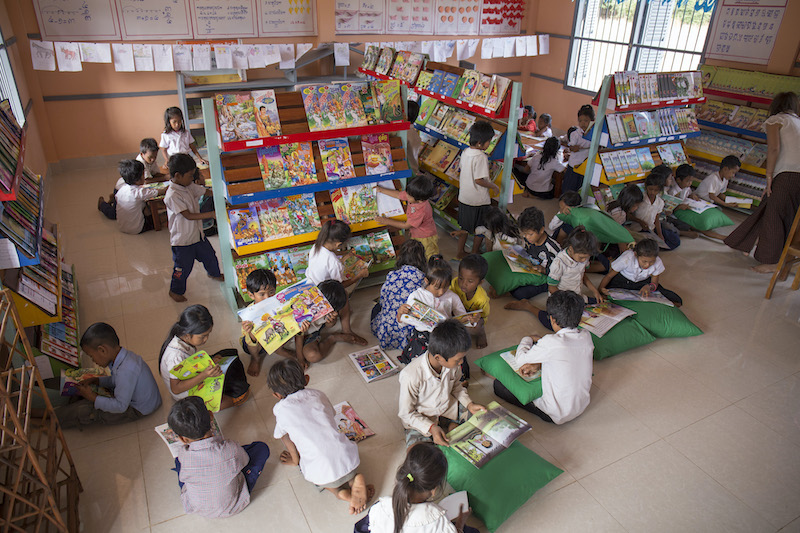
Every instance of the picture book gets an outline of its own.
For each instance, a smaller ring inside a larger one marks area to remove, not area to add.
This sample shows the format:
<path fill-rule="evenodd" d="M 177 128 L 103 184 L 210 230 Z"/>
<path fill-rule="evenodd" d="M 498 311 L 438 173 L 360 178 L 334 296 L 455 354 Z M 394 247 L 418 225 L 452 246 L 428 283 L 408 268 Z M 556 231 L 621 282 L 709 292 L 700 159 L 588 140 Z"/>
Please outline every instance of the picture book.
<path fill-rule="evenodd" d="M 280 145 L 281 155 L 287 180 L 294 186 L 299 185 L 304 185 L 318 182 L 312 149 L 310 141 Z"/>
<path fill-rule="evenodd" d="M 636 314 L 635 312 L 607 301 L 606 303 L 586 306 L 583 313 L 579 326 L 598 337 L 602 337 L 606 333 L 614 326 L 627 317 Z"/>
<path fill-rule="evenodd" d="M 444 141 L 438 141 L 431 152 L 428 156 L 427 161 L 430 167 L 440 171 L 445 172 L 455 158 L 460 152 L 459 148 Z"/>
<path fill-rule="evenodd" d="M 378 192 L 377 187 L 375 188 L 378 214 L 385 217 L 394 217 L 403 215 L 405 213 L 401 201 L 397 198 L 384 194 Z M 376 184 L 388 189 L 396 190 L 395 183 L 391 180 L 387 180 Z"/>
<path fill-rule="evenodd" d="M 366 70 L 374 70 L 379 58 L 380 52 L 379 47 L 372 45 L 367 46 L 361 67 Z"/>
<path fill-rule="evenodd" d="M 359 84 L 345 83 L 341 84 L 336 84 L 341 95 L 341 101 L 344 111 L 345 121 L 348 127 L 356 127 L 369 125 L 369 121 L 361 101 L 360 90 Z"/>
<path fill-rule="evenodd" d="M 204 381 L 188 390 L 188 395 L 201 397 L 211 412 L 219 412 L 223 392 L 224 374 L 230 364 L 237 357 L 233 356 L 224 358 L 217 363 L 204 351 L 200 351 L 182 361 L 170 370 L 170 374 L 181 381 L 193 378 L 211 366 L 218 365 L 224 373 L 214 377 L 208 377 Z"/>
<path fill-rule="evenodd" d="M 323 125 L 323 113 L 319 103 L 319 100 L 316 86 L 312 85 L 301 86 L 300 91 L 302 98 L 308 124 L 310 132 L 320 131 L 326 129 Z"/>
<path fill-rule="evenodd" d="M 523 365 L 516 357 L 516 350 L 511 350 L 506 352 L 501 353 L 500 356 L 521 378 L 527 382 L 530 382 L 535 380 L 541 378 L 541 370 L 538 371 L 530 375 L 525 375 L 520 372 L 520 370 Z"/>
<path fill-rule="evenodd" d="M 451 447 L 477 468 L 481 468 L 494 457 L 508 447 L 520 436 L 532 428 L 527 422 L 502 407 L 496 402 L 491 402 L 486 406 L 486 410 L 473 415 L 465 422 L 447 434 L 447 438 Z"/>
<path fill-rule="evenodd" d="M 386 80 L 384 81 L 376 82 L 375 86 L 377 90 L 378 100 L 380 108 L 380 116 L 384 122 L 388 122 L 399 121 L 404 119 L 403 107 L 400 94 L 400 80 Z"/>
<path fill-rule="evenodd" d="M 464 71 L 462 78 L 464 82 L 458 97 L 462 100 L 469 102 L 473 102 L 479 88 L 481 76 L 481 74 L 474 70 L 468 69 Z"/>
<path fill-rule="evenodd" d="M 380 74 L 387 74 L 392 65 L 394 58 L 395 53 L 394 49 L 389 47 L 385 47 L 380 52 L 378 60 L 374 69 L 374 71 Z"/>
<path fill-rule="evenodd" d="M 445 72 L 443 75 L 441 86 L 439 93 L 444 96 L 448 96 L 456 98 L 459 96 L 457 95 L 453 95 L 453 92 L 460 77 L 456 74 L 448 72 Z"/>
<path fill-rule="evenodd" d="M 279 146 L 258 147 L 256 153 L 262 177 L 264 184 L 265 190 L 272 190 L 291 186 L 292 184 L 285 171 L 284 165 Z"/>
<path fill-rule="evenodd" d="M 103 377 L 108 375 L 104 370 L 97 368 L 78 368 L 74 369 L 61 369 L 61 396 L 74 396 L 78 395 L 77 384 L 84 380 L 95 377 Z M 90 385 L 91 390 L 98 395 L 110 397 L 112 393 L 105 388 L 97 385 Z"/>
<path fill-rule="evenodd" d="M 427 124 L 427 126 L 433 129 L 438 129 L 439 127 L 446 118 L 447 115 L 451 108 L 442 102 L 437 102 L 436 106 Z"/>
<path fill-rule="evenodd" d="M 347 401 L 334 405 L 334 418 L 339 432 L 343 434 L 351 441 L 358 442 L 366 438 L 375 434 Z"/>
<path fill-rule="evenodd" d="M 155 431 L 167 445 L 173 458 L 177 458 L 179 451 L 185 446 L 183 443 L 169 426 L 167 422 L 154 428 Z M 217 436 L 222 437 L 222 433 L 219 427 L 219 425 L 212 412 L 211 417 L 211 428 L 212 436 Z"/>
<path fill-rule="evenodd" d="M 317 87 L 317 99 L 321 114 L 321 130 L 348 128 L 342 97 L 342 94 L 338 86 L 332 85 L 323 85 Z"/>
<path fill-rule="evenodd" d="M 652 302 L 674 307 L 673 303 L 665 297 L 659 291 L 651 292 L 648 296 L 644 296 L 637 290 L 615 289 L 608 289 L 608 297 L 613 300 L 628 301 L 633 301 Z"/>
<path fill-rule="evenodd" d="M 426 57 L 424 54 L 418 53 L 411 53 L 407 59 L 406 63 L 399 73 L 399 77 L 407 82 L 413 87 L 417 79 Z"/>
<path fill-rule="evenodd" d="M 417 124 L 421 126 L 425 126 L 428 122 L 437 106 L 438 100 L 431 98 L 426 98 L 420 107 L 419 113 L 415 122 Z"/>
<path fill-rule="evenodd" d="M 388 134 L 371 134 L 362 136 L 361 141 L 364 162 L 367 175 L 375 175 L 394 171 L 394 168 Z"/>
<path fill-rule="evenodd" d="M 400 369 L 386 354 L 378 345 L 367 349 L 352 353 L 349 356 L 362 378 L 368 383 L 376 381 L 397 373 Z"/>
<path fill-rule="evenodd" d="M 348 253 L 340 257 L 340 259 L 344 268 L 343 274 L 345 281 L 352 280 L 362 271 L 370 267 L 372 261 L 366 262 L 357 256 L 351 253 Z"/>
<path fill-rule="evenodd" d="M 460 163 L 461 153 L 459 153 L 453 160 L 445 173 L 448 176 L 457 181 L 460 179 Z"/>
<path fill-rule="evenodd" d="M 334 139 L 322 140 L 318 141 L 323 168 L 327 181 L 337 181 L 341 179 L 348 179 L 356 176 L 351 154 L 347 138 L 336 138 Z"/>
<path fill-rule="evenodd" d="M 343 248 L 347 250 L 351 254 L 360 259 L 366 263 L 371 263 L 374 259 L 369 243 L 365 235 L 358 235 L 350 238 L 344 243 Z"/>
<path fill-rule="evenodd" d="M 262 242 L 263 238 L 261 232 L 259 221 L 258 214 L 254 208 L 250 207 L 242 209 L 231 209 L 228 212 L 232 234 L 236 247 L 239 247 Z"/>
<path fill-rule="evenodd" d="M 428 86 L 428 90 L 433 93 L 441 93 L 441 88 L 442 83 L 445 73 L 441 70 L 434 70 L 431 80 Z"/>
<path fill-rule="evenodd" d="M 256 124 L 259 137 L 268 137 L 281 135 L 281 128 L 275 94 L 274 90 L 261 90 L 250 92 L 254 102 L 254 108 Z"/>
<path fill-rule="evenodd" d="M 407 314 L 401 315 L 400 320 L 401 323 L 414 326 L 418 331 L 432 331 L 435 326 L 446 319 L 444 315 L 433 308 L 417 300 L 411 304 L 411 308 Z"/>
<path fill-rule="evenodd" d="M 433 78 L 433 73 L 428 71 L 421 71 L 418 75 L 415 85 L 416 88 L 420 89 L 429 90 L 431 82 Z"/>
<path fill-rule="evenodd" d="M 314 283 L 307 279 L 296 283 L 278 292 L 275 296 L 277 301 L 292 308 L 296 322 L 301 323 L 307 321 L 318 321 L 333 312 L 333 308 Z"/>
<path fill-rule="evenodd" d="M 380 111 L 375 94 L 374 84 L 369 82 L 360 82 L 351 84 L 358 96 L 368 125 L 373 125 L 381 123 Z"/>
<path fill-rule="evenodd" d="M 295 277 L 299 280 L 305 279 L 305 274 L 308 267 L 308 258 L 309 252 L 313 245 L 307 245 L 305 246 L 301 246 L 290 248 L 286 250 L 290 260 L 292 268 L 295 274 Z"/>
<path fill-rule="evenodd" d="M 709 209 L 715 208 L 715 205 L 709 202 L 702 200 L 696 200 L 689 198 L 683 201 L 689 206 L 691 210 L 697 213 L 701 213 Z"/>
<path fill-rule="evenodd" d="M 282 199 L 276 198 L 250 203 L 250 209 L 256 209 L 262 237 L 265 242 L 270 240 L 288 237 L 294 235 L 293 229 L 290 223 L 290 215 L 287 207 Z"/>
<path fill-rule="evenodd" d="M 398 51 L 395 56 L 394 61 L 388 75 L 394 78 L 401 78 L 401 73 L 404 69 L 407 62 L 412 52 L 404 51 Z"/>
<path fill-rule="evenodd" d="M 489 99 L 493 82 L 492 77 L 485 74 L 479 73 L 480 79 L 477 89 L 473 98 L 473 102 L 478 105 L 485 107 Z"/>
<path fill-rule="evenodd" d="M 240 94 L 233 93 L 229 94 L 216 94 L 215 98 L 222 142 L 229 142 L 241 140 L 254 139 L 259 137 L 254 110 L 253 101 L 250 94 L 244 93 Z"/>
<path fill-rule="evenodd" d="M 503 106 L 506 94 L 511 82 L 510 79 L 497 75 L 493 75 L 493 83 L 485 107 L 495 112 L 499 111 Z"/>
<path fill-rule="evenodd" d="M 538 266 L 539 261 L 529 255 L 522 246 L 517 245 L 513 245 L 509 247 L 503 248 L 502 253 L 512 272 L 532 274 L 541 274 L 540 269 Z"/>
<path fill-rule="evenodd" d="M 366 184 L 331 190 L 331 197 L 335 213 L 337 218 L 349 224 L 364 222 L 374 220 L 378 213 L 377 202 L 374 184 Z"/>
<path fill-rule="evenodd" d="M 276 250 L 265 253 L 270 266 L 270 270 L 275 274 L 278 288 L 287 287 L 297 281 L 296 277 L 292 268 L 288 254 L 286 250 Z"/>
<path fill-rule="evenodd" d="M 396 259 L 396 255 L 392 241 L 388 232 L 386 229 L 374 232 L 367 235 L 369 246 L 376 264 L 383 264 Z"/>
<path fill-rule="evenodd" d="M 641 168 L 645 171 L 651 170 L 655 167 L 655 163 L 650 152 L 650 148 L 646 147 L 635 149 Z"/>
<path fill-rule="evenodd" d="M 266 269 L 270 269 L 269 263 L 265 254 L 257 256 L 250 256 L 238 258 L 234 260 L 234 269 L 237 279 L 237 285 L 240 293 L 245 302 L 249 302 L 253 300 L 248 294 L 246 283 L 247 276 L 254 270 L 262 268 Z"/>
<path fill-rule="evenodd" d="M 301 195 L 286 196 L 285 200 L 285 204 L 288 209 L 289 215 L 289 221 L 294 235 L 300 235 L 317 231 L 321 228 L 321 225 L 314 193 L 306 193 Z"/>
<path fill-rule="evenodd" d="M 682 204 L 682 199 L 668 194 L 663 192 L 662 197 L 664 202 L 664 206 L 663 211 L 668 214 L 671 214 L 675 209 L 677 207 Z"/>

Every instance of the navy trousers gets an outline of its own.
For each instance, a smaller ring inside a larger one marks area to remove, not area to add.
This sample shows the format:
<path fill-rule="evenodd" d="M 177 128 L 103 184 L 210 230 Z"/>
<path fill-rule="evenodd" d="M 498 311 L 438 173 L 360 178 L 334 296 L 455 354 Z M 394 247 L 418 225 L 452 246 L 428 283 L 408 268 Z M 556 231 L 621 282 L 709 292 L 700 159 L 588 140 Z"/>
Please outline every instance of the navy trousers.
<path fill-rule="evenodd" d="M 170 290 L 172 293 L 183 295 L 186 291 L 186 281 L 192 271 L 195 260 L 200 261 L 203 265 L 209 276 L 218 278 L 221 274 L 219 264 L 214 250 L 210 243 L 207 239 L 203 238 L 201 241 L 187 246 L 172 246 L 174 266 Z"/>

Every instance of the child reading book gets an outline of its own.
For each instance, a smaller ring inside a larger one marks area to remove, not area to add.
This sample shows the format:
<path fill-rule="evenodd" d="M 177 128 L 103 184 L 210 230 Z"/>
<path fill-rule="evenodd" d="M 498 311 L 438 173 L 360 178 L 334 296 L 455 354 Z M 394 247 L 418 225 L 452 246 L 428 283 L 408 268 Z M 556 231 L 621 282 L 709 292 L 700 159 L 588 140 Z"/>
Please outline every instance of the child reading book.
<path fill-rule="evenodd" d="M 549 138 L 553 135 L 551 127 L 552 122 L 552 118 L 550 114 L 546 113 L 542 113 L 536 120 L 536 136 L 542 138 Z"/>
<path fill-rule="evenodd" d="M 675 293 L 665 288 L 659 284 L 659 277 L 665 270 L 662 260 L 658 257 L 659 249 L 657 242 L 652 239 L 643 239 L 636 244 L 632 250 L 627 250 L 611 263 L 611 267 L 608 273 L 600 283 L 598 289 L 607 295 L 607 288 L 617 288 L 631 290 L 639 290 L 642 295 L 646 297 L 652 292 L 658 291 L 677 306 L 682 305 L 682 299 Z"/>
<path fill-rule="evenodd" d="M 574 169 L 579 166 L 587 159 L 589 151 L 590 141 L 585 139 L 584 136 L 590 125 L 595 119 L 595 113 L 593 109 L 590 105 L 582 105 L 577 114 L 578 125 L 570 128 L 562 144 L 568 147 L 570 152 L 568 156 L 568 164 L 563 178 L 562 187 L 563 192 L 580 190 L 583 183 L 584 176 L 576 172 Z"/>
<path fill-rule="evenodd" d="M 157 163 L 158 149 L 158 142 L 153 138 L 144 138 L 140 143 L 139 153 L 135 159 L 144 165 L 144 174 L 145 180 L 149 180 L 163 176 Z"/>
<path fill-rule="evenodd" d="M 697 201 L 701 199 L 694 192 L 691 186 L 696 174 L 695 168 L 688 164 L 682 164 L 675 170 L 675 185 L 667 193 L 678 198 L 684 202 L 675 208 L 675 211 L 688 210 L 691 208 L 687 200 L 693 200 Z M 701 233 L 706 236 L 715 239 L 724 240 L 725 236 L 712 230 L 696 230 L 673 214 L 666 217 L 667 221 L 673 225 L 679 231 L 681 236 L 693 237 L 690 233 Z"/>
<path fill-rule="evenodd" d="M 121 232 L 129 234 L 138 234 L 154 229 L 153 221 L 147 201 L 163 193 L 166 187 L 160 188 L 145 188 L 144 165 L 137 160 L 124 160 L 119 162 L 119 171 L 125 183 L 116 193 L 116 218 L 118 226 Z"/>
<path fill-rule="evenodd" d="M 164 116 L 165 128 L 161 135 L 159 146 L 161 148 L 165 163 L 162 169 L 165 172 L 169 171 L 168 161 L 173 155 L 180 154 L 184 154 L 189 155 L 190 151 L 194 153 L 198 160 L 207 165 L 207 161 L 203 159 L 198 150 L 197 145 L 189 130 L 185 126 L 184 118 L 181 109 L 173 106 L 166 109 Z"/>
<path fill-rule="evenodd" d="M 542 395 L 525 406 L 505 387 L 496 379 L 494 383 L 494 391 L 497 396 L 538 416 L 547 422 L 563 424 L 579 416 L 589 404 L 592 378 L 594 344 L 589 332 L 578 328 L 584 307 L 584 300 L 576 292 L 558 290 L 551 295 L 547 302 L 547 312 L 549 325 L 555 333 L 543 336 L 524 337 L 516 350 L 515 358 L 521 364 L 520 371 L 523 375 L 531 375 L 541 370 Z"/>
<path fill-rule="evenodd" d="M 562 163 L 561 159 L 559 140 L 555 137 L 549 137 L 545 142 L 541 151 L 533 155 L 527 164 L 521 170 L 527 174 L 524 182 L 526 197 L 533 196 L 544 199 L 549 199 L 553 198 L 553 172 L 563 172 L 567 165 Z"/>
<path fill-rule="evenodd" d="M 270 454 L 267 444 L 257 441 L 244 446 L 218 435 L 212 435 L 211 415 L 201 399 L 193 396 L 181 399 L 173 405 L 168 416 L 168 426 L 183 444 L 175 459 L 175 469 L 178 474 L 182 502 L 186 513 L 199 515 L 208 518 L 228 517 L 240 512 L 250 503 L 250 495 Z"/>
<path fill-rule="evenodd" d="M 410 231 L 411 238 L 421 242 L 425 249 L 426 259 L 439 253 L 438 234 L 433 217 L 433 211 L 429 201 L 436 191 L 435 185 L 431 179 L 425 176 L 417 176 L 408 181 L 405 191 L 398 191 L 377 185 L 377 192 L 407 202 L 407 220 L 404 222 L 380 216 L 376 219 L 378 223 Z"/>
<path fill-rule="evenodd" d="M 407 448 L 421 441 L 432 441 L 436 444 L 445 446 L 449 445 L 446 434 L 459 424 L 465 422 L 469 412 L 473 414 L 485 410 L 483 406 L 472 401 L 461 380 L 461 363 L 471 345 L 471 339 L 466 327 L 455 319 L 448 319 L 436 326 L 431 333 L 428 348 L 424 355 L 413 360 L 400 373 L 399 415 L 405 430 L 405 439 Z"/>
<path fill-rule="evenodd" d="M 522 212 L 518 220 L 521 235 L 525 242 L 525 252 L 537 263 L 536 267 L 541 273 L 546 275 L 554 258 L 562 250 L 557 242 L 548 235 L 544 223 L 544 213 L 536 207 L 529 207 Z M 513 309 L 522 310 L 528 307 L 529 303 L 527 300 L 547 291 L 547 284 L 543 283 L 539 285 L 527 285 L 521 286 L 511 291 L 511 295 L 519 301 L 509 303 L 503 306 L 507 309 Z"/>
<path fill-rule="evenodd" d="M 548 230 L 553 239 L 561 245 L 572 231 L 575 228 L 561 220 L 558 216 L 560 214 L 569 215 L 572 207 L 578 207 L 583 203 L 580 194 L 575 191 L 569 191 L 562 194 L 559 199 L 559 210 L 552 218 L 548 226 Z"/>
<path fill-rule="evenodd" d="M 321 391 L 306 388 L 310 379 L 294 359 L 282 359 L 271 367 L 268 374 L 267 383 L 278 402 L 273 409 L 275 420 L 274 438 L 281 440 L 286 448 L 280 455 L 281 464 L 299 467 L 304 478 L 321 489 L 325 489 L 349 504 L 349 514 L 357 514 L 363 511 L 374 494 L 374 486 L 367 485 L 363 474 L 357 473 L 360 462 L 357 444 L 338 431 L 334 409 L 328 397 Z"/>
<path fill-rule="evenodd" d="M 457 277 L 453 279 L 450 288 L 460 299 L 467 313 L 480 312 L 480 319 L 475 323 L 474 330 L 476 337 L 476 348 L 481 349 L 487 347 L 487 340 L 485 328 L 485 323 L 490 311 L 490 300 L 486 291 L 481 285 L 488 271 L 489 266 L 487 261 L 483 256 L 476 254 L 470 254 L 460 261 Z M 469 367 L 462 367 L 465 378 L 469 380 Z"/>
<path fill-rule="evenodd" d="M 737 204 L 725 202 L 724 196 L 729 180 L 733 178 L 740 169 L 741 163 L 737 156 L 729 155 L 721 159 L 719 171 L 706 176 L 701 182 L 696 190 L 697 196 L 704 200 L 708 201 L 721 206 L 734 207 Z"/>
<path fill-rule="evenodd" d="M 64 429 L 95 424 L 117 424 L 136 420 L 150 414 L 160 407 L 162 399 L 150 368 L 140 356 L 121 347 L 119 339 L 113 327 L 105 323 L 100 322 L 90 325 L 80 339 L 80 346 L 97 366 L 111 368 L 111 376 L 85 378 L 77 384 L 76 389 L 82 399 L 56 409 L 57 418 Z M 99 396 L 91 389 L 92 384 L 112 390 L 112 397 Z"/>
<path fill-rule="evenodd" d="M 671 170 L 665 165 L 659 165 L 645 178 L 645 193 L 639 206 L 633 214 L 628 214 L 628 220 L 640 224 L 642 232 L 655 234 L 671 250 L 677 248 L 680 244 L 680 238 L 677 232 L 662 227 L 660 217 L 665 205 L 662 195 L 664 191 L 667 175 L 671 175 Z"/>
<path fill-rule="evenodd" d="M 483 222 L 475 231 L 476 235 L 482 236 L 486 245 L 487 252 L 494 250 L 501 250 L 503 247 L 520 244 L 521 240 L 518 227 L 514 221 L 496 206 L 491 206 L 485 211 Z"/>

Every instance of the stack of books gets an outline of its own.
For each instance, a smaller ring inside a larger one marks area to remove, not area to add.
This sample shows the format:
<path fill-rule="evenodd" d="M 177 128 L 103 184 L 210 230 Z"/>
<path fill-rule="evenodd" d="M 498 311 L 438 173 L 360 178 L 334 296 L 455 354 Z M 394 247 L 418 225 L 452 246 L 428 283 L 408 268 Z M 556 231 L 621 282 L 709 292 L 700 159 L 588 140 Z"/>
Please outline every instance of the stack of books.
<path fill-rule="evenodd" d="M 761 132 L 762 123 L 768 118 L 768 111 L 765 109 L 760 109 L 749 107 L 736 105 L 729 103 L 713 100 L 708 100 L 697 107 L 697 119 L 741 129 L 757 132 Z"/>
<path fill-rule="evenodd" d="M 733 155 L 737 157 L 744 163 L 757 167 L 763 167 L 766 161 L 766 145 L 762 143 L 756 143 L 744 139 L 732 137 L 715 132 L 704 131 L 700 136 L 685 140 L 687 147 L 707 154 L 711 154 L 721 158 L 729 155 Z"/>
<path fill-rule="evenodd" d="M 506 95 L 511 83 L 509 79 L 498 75 L 487 75 L 474 70 L 466 69 L 461 76 L 457 74 L 440 70 L 434 70 L 430 76 L 424 73 L 419 74 L 423 84 L 417 83 L 417 88 L 424 89 L 437 94 L 480 106 L 490 111 L 497 112 L 502 108 Z"/>
<path fill-rule="evenodd" d="M 800 78 L 795 76 L 785 76 L 763 72 L 758 72 L 708 65 L 704 65 L 700 68 L 704 88 L 739 94 L 745 99 L 749 96 L 771 99 L 778 93 L 791 91 L 796 93 L 800 93 Z"/>
<path fill-rule="evenodd" d="M 10 105 L 8 100 L 3 100 L 0 104 L 0 191 L 9 195 L 14 189 L 14 181 L 19 161 L 22 148 L 22 140 L 23 130 L 18 124 L 11 110 Z"/>
<path fill-rule="evenodd" d="M 16 200 L 3 202 L 3 208 L 0 217 L 0 233 L 11 240 L 25 255 L 32 258 L 37 254 L 42 231 L 40 207 L 41 197 L 41 177 L 25 168 L 19 181 Z"/>
<path fill-rule="evenodd" d="M 701 75 L 699 71 L 642 74 L 633 71 L 615 72 L 614 77 L 616 99 L 617 105 L 646 104 L 659 102 L 663 100 L 672 99 L 699 98 L 703 96 L 703 85 L 701 81 Z"/>
<path fill-rule="evenodd" d="M 614 113 L 607 115 L 607 121 L 609 133 L 612 143 L 627 142 L 664 136 L 677 135 L 684 133 L 690 133 L 699 131 L 699 126 L 694 111 L 687 109 L 664 108 L 656 110 L 631 113 Z"/>
<path fill-rule="evenodd" d="M 78 330 L 77 303 L 77 296 L 72 267 L 61 262 L 61 287 L 62 291 L 61 312 L 61 321 L 43 325 L 40 333 L 39 348 L 42 353 L 73 366 L 79 366 L 79 357 L 80 351 L 77 334 Z"/>

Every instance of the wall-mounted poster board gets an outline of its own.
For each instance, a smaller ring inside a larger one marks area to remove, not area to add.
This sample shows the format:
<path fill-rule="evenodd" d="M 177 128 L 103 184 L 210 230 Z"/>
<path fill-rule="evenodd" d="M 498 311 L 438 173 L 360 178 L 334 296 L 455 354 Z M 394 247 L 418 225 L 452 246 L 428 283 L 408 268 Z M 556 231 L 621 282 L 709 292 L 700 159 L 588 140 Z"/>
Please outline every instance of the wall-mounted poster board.
<path fill-rule="evenodd" d="M 117 40 L 121 38 L 116 6 L 113 0 L 33 0 L 38 21 L 40 34 L 44 40 L 58 41 L 79 40 Z"/>
<path fill-rule="evenodd" d="M 256 0 L 230 0 L 223 2 L 216 0 L 193 0 L 191 4 L 192 12 L 192 20 L 195 38 L 245 38 L 258 36 L 256 9 Z"/>
<path fill-rule="evenodd" d="M 260 37 L 308 36 L 317 34 L 316 23 L 316 0 L 258 0 L 258 32 Z"/>
<path fill-rule="evenodd" d="M 788 0 L 723 0 L 717 4 L 714 23 L 705 56 L 707 58 L 766 65 L 769 61 Z"/>
<path fill-rule="evenodd" d="M 120 28 L 123 40 L 182 39 L 190 39 L 194 36 L 189 16 L 189 0 L 116 0 Z M 49 0 L 38 0 L 42 2 Z"/>

